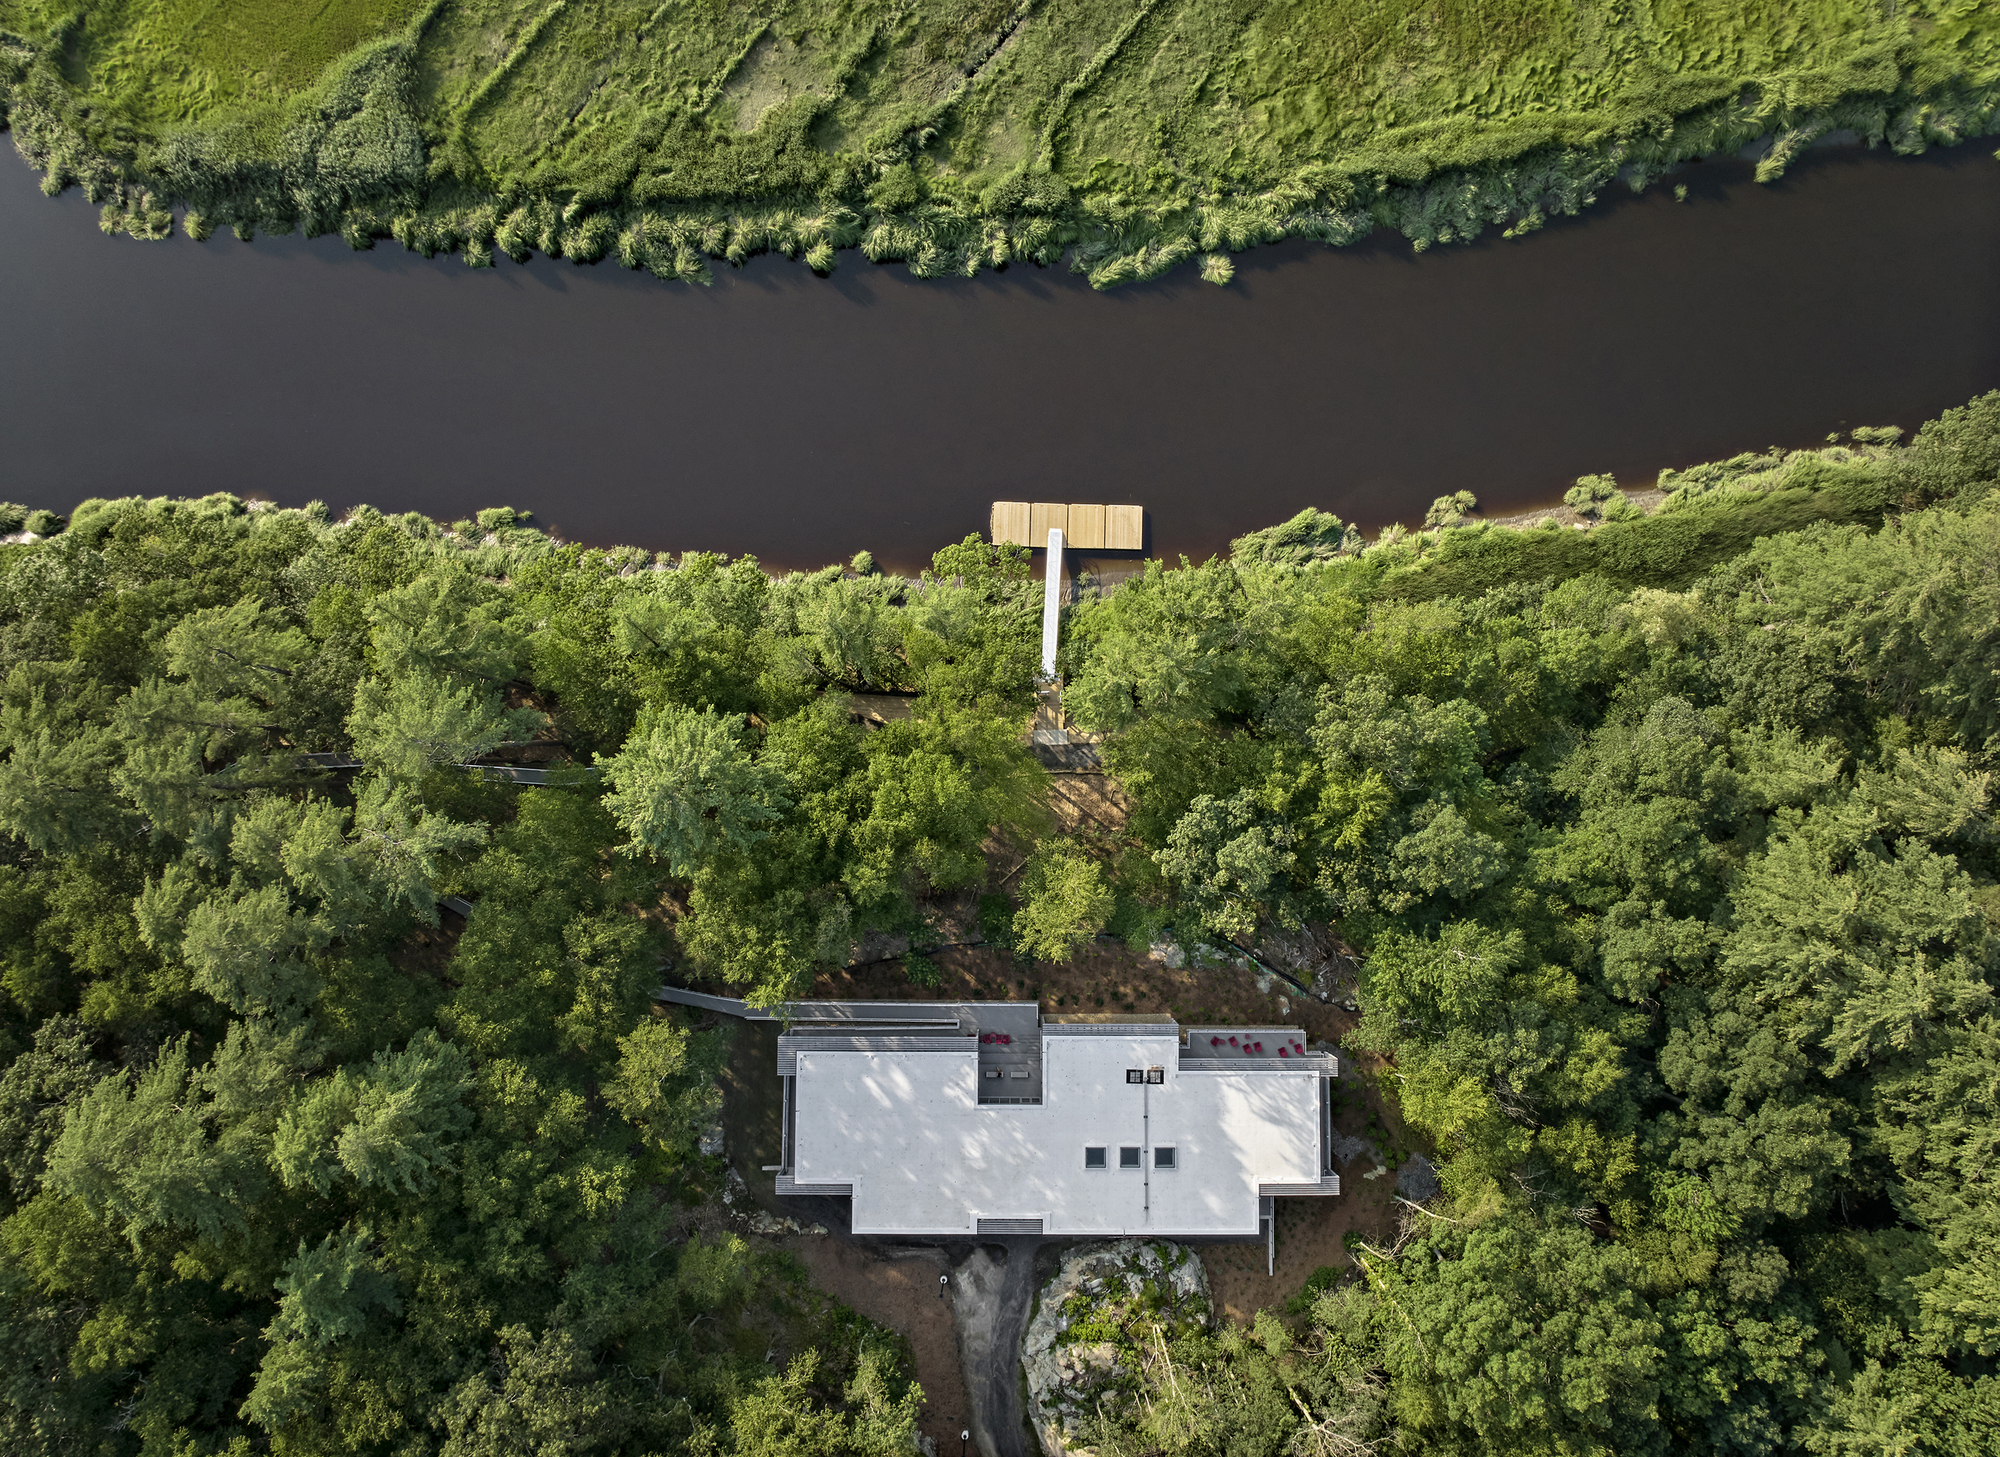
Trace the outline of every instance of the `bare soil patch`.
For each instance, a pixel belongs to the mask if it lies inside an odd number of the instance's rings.
[[[1359,1020],[1355,1015],[1305,996],[1276,978],[1240,968],[1171,968],[1162,961],[1113,943],[1096,945],[1065,964],[1019,961],[1011,953],[991,948],[956,948],[935,953],[941,979],[933,986],[912,982],[899,961],[884,961],[822,974],[814,983],[813,997],[842,1000],[1036,1000],[1046,1015],[1100,1012],[1164,1012],[1189,1025],[1296,1026],[1308,1040],[1336,1041]]]
[[[778,1024],[716,1017],[716,1021],[733,1028],[734,1037],[728,1060],[718,1080],[724,1094],[721,1118],[724,1130],[724,1155],[760,1206],[776,1214],[798,1217],[801,1210],[783,1205],[775,1195],[775,1174],[764,1172],[763,1165],[779,1162],[781,1145],[782,1088],[777,1069]]]
[[[1218,1316],[1247,1326],[1261,1308],[1279,1308],[1301,1290],[1313,1272],[1326,1265],[1346,1272],[1353,1261],[1341,1242],[1350,1228],[1379,1248],[1394,1237],[1393,1177],[1387,1176],[1363,1183],[1359,1163],[1344,1177],[1342,1194],[1332,1198],[1278,1199],[1275,1275],[1267,1275],[1264,1242],[1199,1247]]]
[[[1332,1198],[1277,1199],[1276,1272],[1268,1274],[1264,1243],[1203,1246],[1201,1251],[1218,1313],[1240,1323],[1250,1323],[1258,1309],[1282,1307],[1321,1266],[1349,1271],[1354,1261],[1342,1242],[1350,1230],[1378,1249],[1392,1245],[1401,1219],[1395,1203],[1396,1173],[1385,1166],[1388,1157],[1422,1150],[1378,1082],[1387,1065],[1373,1054],[1342,1053],[1344,1098],[1336,1109],[1334,1124],[1337,1137],[1364,1140],[1371,1148],[1341,1167],[1342,1193]]]
[[[959,1348],[952,1303],[939,1295],[938,1277],[949,1267],[943,1250],[911,1246],[879,1250],[852,1245],[832,1236],[799,1235],[777,1241],[804,1262],[814,1286],[907,1339],[914,1354],[915,1376],[925,1395],[918,1429],[936,1443],[939,1454],[958,1452],[958,1434],[966,1425],[968,1407],[966,1390],[959,1366]]]
[[[1131,801],[1112,777],[1100,772],[1058,772],[1051,775],[1049,803],[1063,834],[1114,839],[1122,835],[1132,808]]]

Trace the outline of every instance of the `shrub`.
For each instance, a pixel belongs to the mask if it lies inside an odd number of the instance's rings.
[[[1339,1283],[1343,1272],[1337,1266],[1321,1265],[1310,1274],[1301,1289],[1287,1300],[1285,1308],[1288,1314],[1296,1316],[1308,1313],[1319,1296]]]
[[[978,932],[981,940],[1010,950],[1015,944],[1013,919],[1014,911],[1009,899],[1004,893],[990,892],[980,895],[978,906]]]
[[[1428,528],[1440,528],[1458,525],[1467,514],[1477,509],[1476,496],[1468,490],[1461,490],[1451,494],[1436,498],[1427,511],[1424,524]]]
[[[1585,515],[1596,515],[1600,504],[1620,495],[1614,478],[1608,475],[1598,474],[1580,476],[1574,485],[1564,494],[1564,504]]]
[[[1334,514],[1308,507],[1284,523],[1247,534],[1232,541],[1230,554],[1235,561],[1302,565],[1360,551],[1363,543],[1359,532]]]
[[[1012,924],[1021,949],[1040,960],[1067,961],[1105,927],[1115,907],[1115,896],[1097,863],[1066,845],[1055,845],[1036,851],[1023,873],[1023,904]]]

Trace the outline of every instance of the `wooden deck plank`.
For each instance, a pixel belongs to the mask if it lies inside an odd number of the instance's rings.
[[[1090,550],[1103,549],[1106,543],[1105,522],[1107,508],[1100,504],[1083,504],[1073,503],[1068,506],[1069,525],[1065,535],[1072,548]]]
[[[1045,544],[1045,539],[1039,543],[1030,539],[1031,506],[1028,502],[999,501],[992,504],[990,538],[994,545],[1036,546]]]
[[[1106,508],[1104,548],[1115,550],[1144,550],[1144,512],[1142,507],[1130,505],[1113,505]]]
[[[1030,545],[1039,548],[1046,546],[1048,533],[1051,529],[1064,531],[1067,535],[1069,507],[1064,503],[1039,503],[1032,503],[1030,515]]]

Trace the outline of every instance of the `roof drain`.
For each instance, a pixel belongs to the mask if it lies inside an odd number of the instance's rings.
[[[1143,1114],[1142,1150],[1141,1154],[1144,1192],[1143,1210],[1145,1223],[1150,1225],[1150,1174],[1152,1154],[1150,1142],[1150,1084],[1144,1087],[1142,1104]]]

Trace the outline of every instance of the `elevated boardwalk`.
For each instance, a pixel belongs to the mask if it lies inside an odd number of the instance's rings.
[[[550,783],[550,768],[476,763],[460,763],[455,766],[489,781],[510,782],[531,786],[544,786]],[[344,771],[366,768],[366,763],[347,752],[309,752],[298,756],[301,762],[327,771]],[[598,768],[586,766],[562,766],[573,773],[594,778],[602,772]]]
[[[1141,551],[1145,550],[1144,511],[1140,506],[1062,503],[994,502],[991,509],[990,537],[993,543],[1044,549],[1051,529],[1063,532],[1066,545],[1073,550]]]
[[[888,1001],[801,1001],[784,1003],[768,1008],[756,1008],[741,1000],[663,986],[654,991],[654,1000],[720,1013],[752,1021],[861,1024],[871,1027],[887,1024],[930,1026],[958,1032],[969,1019],[964,1008],[973,1004]]]

